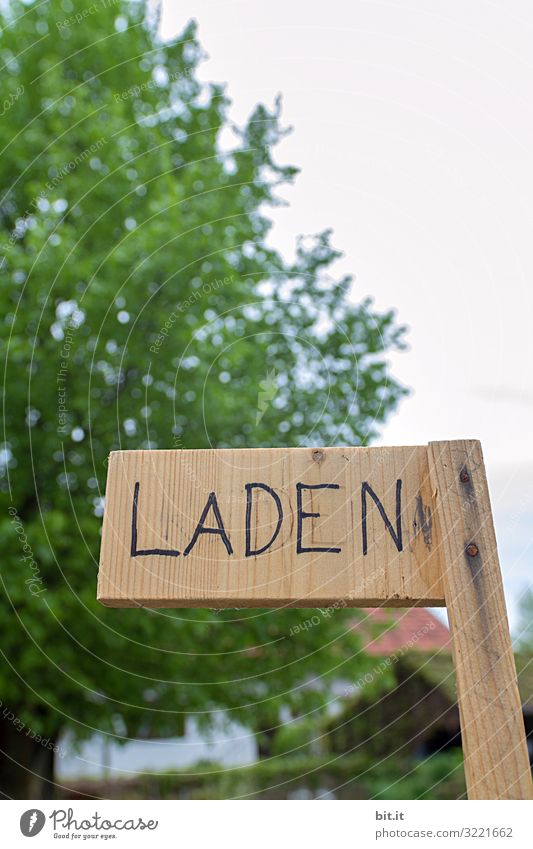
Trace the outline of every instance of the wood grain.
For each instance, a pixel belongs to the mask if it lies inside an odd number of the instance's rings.
[[[430,442],[428,454],[431,478],[436,492],[436,526],[445,596],[451,629],[468,794],[470,799],[532,799],[532,784],[516,672],[509,631],[488,490],[480,443],[476,441]]]
[[[478,441],[433,442],[428,446],[388,448],[319,448],[114,452],[110,455],[97,594],[101,603],[112,606],[190,607],[363,606],[447,605],[451,629],[468,792],[471,799],[531,799],[533,794],[522,715],[482,453]]]
[[[349,606],[443,605],[444,596],[433,526],[433,503],[426,446],[390,448],[325,448],[126,451],[110,454],[98,586],[98,600],[109,606],[189,607],[194,606],[228,607],[323,606],[334,603]],[[217,519],[212,495],[204,526],[216,529],[222,520],[227,540],[219,533],[200,533],[190,551],[186,551],[212,492],[216,495]],[[247,484],[260,483],[273,489],[279,501],[263,488],[256,487],[250,492],[248,548],[258,554],[247,556]],[[284,513],[278,535],[271,546],[262,551],[276,531],[280,508]],[[399,528],[396,513],[399,486],[401,507]],[[137,528],[132,555],[133,517]]]

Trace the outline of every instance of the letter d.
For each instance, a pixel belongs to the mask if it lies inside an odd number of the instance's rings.
[[[245,485],[246,493],[246,548],[245,557],[255,556],[265,552],[273,543],[277,537],[280,531],[283,519],[283,511],[281,501],[277,493],[267,485],[262,483],[248,483]],[[278,513],[278,518],[275,530],[269,541],[259,549],[252,550],[251,545],[251,521],[253,498],[252,492],[254,488],[258,489],[262,489],[270,495],[276,505]]]

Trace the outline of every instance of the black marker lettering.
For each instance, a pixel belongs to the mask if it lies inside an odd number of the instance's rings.
[[[367,555],[368,549],[367,524],[367,509],[366,492],[370,495],[377,507],[386,527],[390,534],[399,552],[403,550],[402,539],[401,512],[401,492],[402,482],[399,478],[396,483],[396,533],[388,517],[380,500],[372,488],[366,481],[362,483],[361,492],[362,520],[362,533],[363,555]]]
[[[137,526],[138,504],[139,489],[140,485],[137,481],[134,486],[134,491],[132,509],[132,522],[131,545],[131,557],[135,557],[152,555],[169,556],[176,557],[180,555],[180,551],[171,549],[169,550],[156,548],[152,549],[138,550],[137,545],[138,531]]]
[[[309,552],[321,552],[340,553],[341,548],[318,547],[312,548],[302,547],[302,536],[303,520],[307,518],[316,518],[320,517],[321,513],[309,513],[302,510],[302,490],[339,489],[339,485],[330,483],[326,484],[306,485],[302,483],[296,483],[297,497],[297,554]]]
[[[273,543],[277,537],[280,531],[283,519],[283,511],[281,501],[278,495],[272,488],[265,484],[261,483],[248,483],[245,485],[246,493],[246,517],[245,521],[246,533],[246,550],[245,555],[246,557],[259,555],[267,550]],[[268,542],[260,548],[255,550],[251,550],[251,533],[252,495],[252,488],[260,488],[267,492],[273,499],[276,505],[278,513],[278,518],[276,528],[272,536]]]
[[[195,545],[200,534],[216,534],[220,535],[228,553],[233,555],[233,549],[224,527],[217,501],[216,494],[211,492],[190,542],[184,551],[184,556],[187,556]],[[218,527],[214,528],[204,527],[204,523],[210,510],[212,508]]]

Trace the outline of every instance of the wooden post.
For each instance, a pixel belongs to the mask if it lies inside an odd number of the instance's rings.
[[[480,443],[469,440],[431,443],[427,446],[368,448],[345,447],[112,452],[109,463],[97,598],[108,606],[193,607],[363,606],[448,606],[468,792],[471,799],[533,799],[533,793],[525,734],[486,479]]]
[[[513,653],[510,638],[496,543],[481,447],[477,440],[431,442],[428,449],[430,476],[436,502],[436,517],[444,593],[450,622],[468,795],[470,799],[533,799],[531,775]]]

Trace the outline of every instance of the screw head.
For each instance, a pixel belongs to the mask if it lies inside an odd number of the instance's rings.
[[[460,480],[465,483],[470,481],[470,479],[469,475],[467,471],[463,469],[460,474]]]
[[[470,557],[474,557],[478,555],[479,554],[479,550],[476,544],[474,543],[470,543],[466,548],[466,552]]]
[[[313,460],[317,462],[319,462],[323,459],[324,455],[322,450],[316,449],[317,450],[313,450],[312,455]]]

